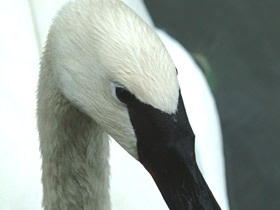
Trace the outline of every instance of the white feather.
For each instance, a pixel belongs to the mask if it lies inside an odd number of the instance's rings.
[[[11,21],[5,26],[9,32],[11,28],[15,30],[14,34],[21,34],[29,28],[22,41],[14,37],[3,37],[7,33],[1,33],[1,39],[12,45],[1,48],[2,57],[5,57],[6,64],[1,67],[3,76],[1,82],[1,105],[2,117],[1,121],[0,186],[0,209],[39,209],[41,196],[40,173],[40,164],[35,119],[35,95],[37,72],[36,74],[38,55],[33,26],[28,5],[15,0],[7,2],[1,9],[7,13],[0,12],[2,22],[9,17]],[[179,71],[179,78],[188,115],[197,137],[197,145],[199,164],[212,190],[221,205],[227,208],[227,202],[221,145],[221,140],[219,124],[213,99],[203,77],[186,53],[177,43],[165,34],[159,31]],[[113,209],[168,209],[151,178],[139,163],[133,159],[113,142],[111,153],[112,174],[111,191]],[[45,24],[38,24],[40,33],[40,43],[43,43],[47,26],[51,19],[44,20]],[[217,152],[216,156],[212,155],[213,159],[209,161],[204,148]],[[217,142],[209,144],[204,141],[206,134],[210,135]],[[188,86],[192,84],[191,89],[203,94],[195,94],[185,91],[185,82]],[[41,7],[41,11],[51,11],[49,17],[55,12],[56,6],[51,8]],[[12,12],[16,8],[22,8],[16,12],[17,21],[21,20],[20,24],[12,19]],[[202,117],[206,119],[201,130],[198,123]],[[16,49],[11,53],[7,53],[12,46]],[[193,84],[194,79],[189,78],[198,78],[199,83]],[[180,80],[185,73],[188,80]],[[214,129],[209,129],[209,122],[214,125]],[[208,116],[198,114],[200,109]],[[35,9],[38,18],[40,13],[38,9]],[[217,169],[212,168],[213,162],[218,163],[214,165]],[[20,26],[24,26],[24,30],[20,30]],[[31,54],[26,53],[27,48]],[[208,131],[204,133],[198,130]],[[12,68],[7,68],[12,64]],[[133,186],[137,180],[135,188]],[[123,185],[124,181],[128,185]]]

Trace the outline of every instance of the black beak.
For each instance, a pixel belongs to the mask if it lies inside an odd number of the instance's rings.
[[[195,137],[188,120],[182,98],[179,92],[179,98],[177,112],[172,115],[163,112],[137,100],[132,103],[127,103],[131,122],[134,128],[137,139],[137,146],[140,161],[153,177],[167,204],[171,210],[215,210],[220,208],[200,172],[196,163],[194,145]]]

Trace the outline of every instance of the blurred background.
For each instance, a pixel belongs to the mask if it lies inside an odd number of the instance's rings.
[[[229,202],[232,210],[280,210],[280,156],[278,151],[280,147],[280,136],[279,132],[280,118],[280,58],[280,17],[279,13],[280,1],[274,0],[261,1],[245,0],[226,1],[218,0],[207,1],[203,0],[144,0],[156,26],[164,30],[179,41],[190,52],[202,69],[208,81],[215,98],[220,116],[223,135],[226,172]],[[33,209],[40,204],[41,192],[41,186],[29,184],[40,182],[40,162],[35,121],[36,97],[35,93],[39,66],[38,62],[49,24],[56,10],[65,0],[31,1],[14,0],[10,1],[0,0],[0,103],[0,143],[0,199],[6,199],[1,197],[2,192],[12,197],[16,193],[20,193],[24,196],[17,199],[24,199],[26,206],[17,206],[21,201],[17,200],[7,208],[0,205],[0,209]],[[1,168],[11,168],[8,172]],[[38,27],[33,27],[36,21]],[[14,127],[21,129],[13,131]],[[22,190],[15,187],[22,186]],[[14,180],[6,183],[5,180]],[[20,141],[24,137],[26,141]]]
[[[279,151],[280,145],[280,56],[280,1],[274,0],[263,1],[245,0],[226,1],[220,0],[213,0],[209,1],[203,0],[145,0],[146,5],[157,27],[165,29],[168,33],[182,43],[186,49],[196,57],[199,64],[204,66],[205,73],[213,91],[220,116],[223,134],[229,202],[232,210],[249,210],[280,209],[280,155]]]

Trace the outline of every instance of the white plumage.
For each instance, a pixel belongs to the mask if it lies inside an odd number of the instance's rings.
[[[223,158],[221,147],[221,137],[219,123],[213,99],[205,80],[190,57],[186,53],[177,43],[161,31],[158,32],[165,43],[179,72],[179,80],[189,118],[197,138],[197,144],[198,158],[201,169],[210,187],[223,209],[227,209],[227,203],[225,183],[224,179]],[[111,160],[112,166],[112,180],[111,185],[112,205],[112,209],[167,209],[157,189],[152,180],[147,173],[143,171],[142,166],[132,159],[125,153],[119,153],[120,148],[116,149],[117,145],[113,144],[112,156]],[[34,203],[34,209],[38,209],[38,201],[34,202],[35,198],[30,201],[32,202],[27,202],[28,199],[24,197],[24,193],[28,191],[32,194],[40,196],[40,187],[38,181],[38,169],[39,161],[32,162],[38,157],[38,151],[33,145],[31,152],[27,154],[37,154],[37,155],[30,157],[29,163],[35,163],[29,167],[34,167],[34,172],[30,173],[30,170],[27,174],[37,175],[35,179],[29,179],[28,175],[18,180],[18,174],[14,173],[20,167],[19,163],[21,158],[16,158],[14,162],[12,158],[8,161],[9,154],[2,152],[3,156],[1,167],[5,169],[6,173],[1,173],[4,177],[5,183],[14,183],[15,190],[7,185],[3,189],[4,192],[0,198],[0,208],[2,204],[4,209],[14,209],[15,202],[19,203],[22,210],[26,205],[26,209],[30,209],[30,203]],[[131,187],[141,176],[150,181],[136,182],[137,187]],[[18,153],[22,154],[19,145],[15,146],[7,146],[5,150],[12,150],[12,147],[18,148]],[[33,190],[26,190],[31,186],[25,184],[29,181],[31,183],[36,179]],[[34,139],[32,142],[36,141],[35,129],[29,137]],[[8,162],[17,167],[13,171]],[[139,191],[143,192],[141,196],[135,196]],[[16,139],[9,134],[5,139],[10,138]],[[33,90],[35,86],[28,88],[28,91]],[[123,185],[124,181],[132,184]],[[18,92],[13,95],[19,98]],[[209,141],[211,138],[211,142],[209,145],[205,140]],[[27,165],[20,171],[25,171]],[[208,151],[213,151],[209,156]],[[14,193],[9,193],[9,188]],[[31,100],[34,100],[34,96],[31,96]],[[23,136],[27,137],[23,130]],[[127,167],[127,163],[132,164]],[[5,103],[7,105],[8,98]],[[128,192],[124,191],[128,188]],[[17,125],[18,128],[22,125]],[[21,164],[26,164],[27,161]],[[19,182],[14,182],[15,179]],[[20,117],[16,115],[15,118]]]

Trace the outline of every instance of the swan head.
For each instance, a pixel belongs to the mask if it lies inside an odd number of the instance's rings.
[[[175,67],[161,40],[151,28],[127,6],[123,2],[115,0],[96,0],[92,1],[70,2],[59,12],[49,32],[46,50],[57,85],[68,100],[92,118],[128,152],[138,160],[136,132],[131,123],[128,108],[126,102],[121,100],[116,93],[116,89],[123,89],[143,103],[167,113],[175,113],[177,108],[179,89]]]
[[[81,0],[68,2],[54,20],[53,24],[50,30],[44,56],[44,62],[48,63],[49,67],[56,85],[60,91],[73,105],[93,119],[129,153],[143,164],[153,177],[169,207],[175,209],[220,209],[198,169],[195,161],[194,150],[194,135],[187,118],[178,83],[176,69],[169,55],[160,39],[148,25],[120,0]]]

